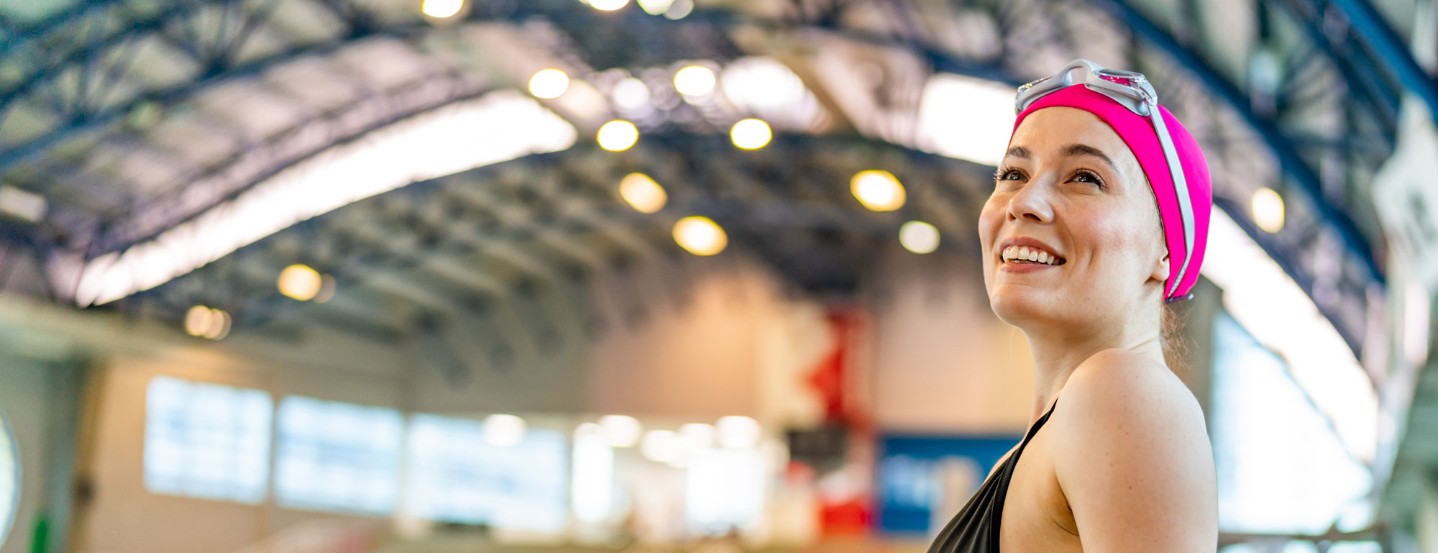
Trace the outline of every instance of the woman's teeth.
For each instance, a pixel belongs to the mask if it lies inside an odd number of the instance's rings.
[[[1020,246],[1012,246],[1005,248],[1002,252],[1002,258],[1004,262],[1020,262],[1039,263],[1053,266],[1062,264],[1064,260],[1056,256],[1051,255],[1046,252],[1032,248]]]

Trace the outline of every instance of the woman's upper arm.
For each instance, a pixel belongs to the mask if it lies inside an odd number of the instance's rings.
[[[1094,553],[1138,551],[1191,552],[1214,552],[1217,545],[1217,499],[1212,453],[1202,414],[1191,394],[1167,368],[1130,353],[1101,353],[1076,370],[1064,387],[1059,408],[1065,411],[1061,428],[1054,435],[1055,474],[1074,517],[1084,551]]]

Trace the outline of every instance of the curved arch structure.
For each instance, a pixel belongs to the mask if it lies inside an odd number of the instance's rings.
[[[1366,196],[1366,177],[1391,150],[1397,98],[1405,85],[1417,87],[1411,58],[1393,58],[1395,37],[1366,2],[1299,0],[1254,6],[1249,33],[1217,29],[1198,3],[1157,4],[1120,0],[1094,0],[1084,4],[1039,0],[956,5],[806,1],[742,3],[728,11],[699,10],[676,22],[631,9],[599,15],[569,0],[479,3],[459,22],[430,24],[406,2],[236,0],[228,2],[187,1],[169,9],[111,0],[4,31],[0,77],[0,178],[49,200],[47,220],[26,231],[45,235],[57,285],[82,303],[129,293],[93,294],[82,274],[161,240],[166,232],[214,213],[295,164],[396,122],[493,89],[516,86],[538,67],[558,66],[574,75],[579,92],[543,104],[585,134],[618,111],[610,95],[620,75],[662,74],[684,60],[708,59],[721,66],[742,56],[767,56],[791,66],[828,115],[792,132],[859,135],[917,148],[923,85],[936,72],[960,73],[1013,84],[1044,73],[1056,63],[1081,55],[1149,73],[1176,111],[1192,122],[1213,154],[1219,205],[1244,224],[1248,195],[1260,185],[1288,192],[1288,224],[1276,235],[1245,227],[1312,297],[1356,351],[1360,348],[1371,292],[1385,285],[1380,265],[1386,250]],[[640,121],[645,132],[717,133],[750,107],[685,101],[671,94],[670,102]],[[1234,56],[1222,32],[1273,59],[1274,64]],[[1382,57],[1333,45],[1344,36],[1359,38]],[[156,286],[175,275],[145,281]]]

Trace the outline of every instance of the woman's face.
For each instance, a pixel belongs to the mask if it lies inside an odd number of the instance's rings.
[[[1154,200],[1143,172],[1129,148],[1109,126],[1090,113],[1073,108],[1051,107],[1031,113],[1015,131],[1008,151],[996,175],[995,189],[984,207],[979,222],[985,282],[993,310],[1001,319],[1021,327],[1049,322],[1097,324],[1111,323],[1149,302],[1157,303],[1168,274],[1168,257]]]

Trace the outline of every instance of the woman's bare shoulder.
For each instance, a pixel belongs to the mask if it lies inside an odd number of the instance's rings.
[[[1156,409],[1151,415],[1182,414],[1202,420],[1202,414],[1194,395],[1167,366],[1148,357],[1136,353],[1119,350],[1105,350],[1095,354],[1079,365],[1064,385],[1061,395],[1066,406],[1088,409]],[[1090,415],[1101,415],[1105,413],[1084,413]]]
[[[1210,451],[1206,426],[1200,406],[1192,393],[1168,367],[1145,356],[1120,350],[1106,350],[1089,358],[1074,371],[1062,389],[1055,416],[1063,428],[1062,435],[1077,438],[1062,442],[1080,446],[1099,440],[1107,453],[1126,453],[1125,448],[1137,448],[1133,453],[1141,453],[1156,448],[1183,445]]]
[[[1216,489],[1211,449],[1201,409],[1190,391],[1165,365],[1139,355],[1120,351],[1105,351],[1095,355],[1076,369],[1063,388],[1054,415],[1055,430],[1051,447],[1057,479],[1077,523],[1084,548],[1107,551],[1141,550],[1156,551],[1210,550],[1216,535]]]

